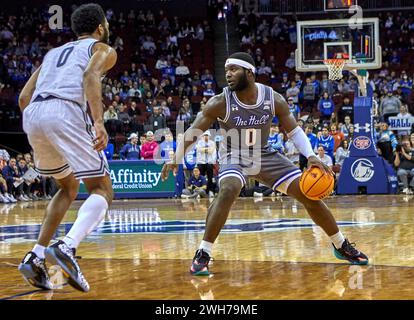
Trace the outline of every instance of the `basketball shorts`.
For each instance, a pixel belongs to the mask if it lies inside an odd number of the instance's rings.
[[[272,151],[268,149],[261,149],[259,157],[249,158],[251,159],[243,158],[239,155],[228,154],[225,161],[221,160],[219,174],[219,184],[225,179],[229,177],[235,177],[241,180],[242,186],[245,186],[248,178],[251,178],[256,180],[276,191],[286,194],[289,186],[291,182],[300,177],[302,173],[300,169],[291,162],[288,158],[276,151]],[[255,166],[254,170],[251,169]]]
[[[23,128],[28,137],[29,142],[33,149],[35,166],[38,173],[44,176],[51,176],[57,179],[62,179],[73,172],[75,177],[79,179],[97,177],[103,176],[110,173],[104,151],[98,152],[93,149],[93,142],[95,135],[92,129],[92,122],[84,107],[72,101],[59,99],[54,97],[49,97],[45,99],[40,98],[31,103],[23,112]]]

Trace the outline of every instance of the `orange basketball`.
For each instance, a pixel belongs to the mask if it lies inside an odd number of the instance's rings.
[[[334,189],[335,181],[334,177],[330,174],[327,174],[317,167],[311,167],[302,173],[299,184],[301,190],[304,195],[308,198],[312,200],[320,200],[330,195]]]

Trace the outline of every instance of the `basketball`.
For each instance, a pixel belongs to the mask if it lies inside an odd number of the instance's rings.
[[[300,179],[299,185],[302,192],[306,197],[312,200],[321,200],[331,194],[334,188],[335,183],[335,179],[331,174],[327,174],[323,172],[320,168],[316,167],[312,167],[304,171]]]

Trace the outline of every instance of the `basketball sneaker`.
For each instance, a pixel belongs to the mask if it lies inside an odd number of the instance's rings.
[[[369,259],[368,258],[365,254],[359,251],[354,247],[355,245],[354,243],[350,243],[346,238],[344,242],[341,247],[340,249],[336,248],[333,244],[334,250],[334,255],[339,259],[344,260],[348,260],[351,264],[360,265],[364,265],[368,264]]]
[[[75,256],[76,250],[68,247],[63,241],[59,240],[45,250],[45,255],[48,260],[55,264],[59,265],[62,269],[63,273],[66,277],[70,285],[76,289],[83,292],[89,292],[90,287],[87,281],[81,272],[80,267],[77,261]]]
[[[24,279],[30,284],[35,287],[47,290],[53,289],[53,286],[50,280],[48,272],[45,263],[45,259],[41,259],[33,252],[28,252],[21,262],[18,267],[19,272],[23,275]]]
[[[202,249],[198,249],[196,252],[194,257],[192,263],[190,270],[191,275],[200,276],[208,276],[209,274],[208,266],[210,259],[210,258],[209,254]]]

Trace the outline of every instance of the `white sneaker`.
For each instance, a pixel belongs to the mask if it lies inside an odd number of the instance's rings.
[[[190,197],[188,195],[182,194],[181,197],[183,199],[187,199]]]
[[[5,196],[11,203],[16,203],[17,201],[12,194],[5,193],[4,197]]]
[[[10,203],[11,201],[5,196],[1,194],[0,195],[0,202],[5,203]]]
[[[24,202],[28,202],[30,200],[26,199],[23,195],[21,195],[17,197],[17,200],[20,201]]]
[[[410,189],[408,188],[404,188],[402,192],[403,193],[407,195],[411,194],[410,193]]]
[[[209,198],[214,198],[214,194],[213,191],[209,191]]]
[[[263,197],[263,194],[262,193],[254,192],[253,195],[256,199],[257,198]]]

